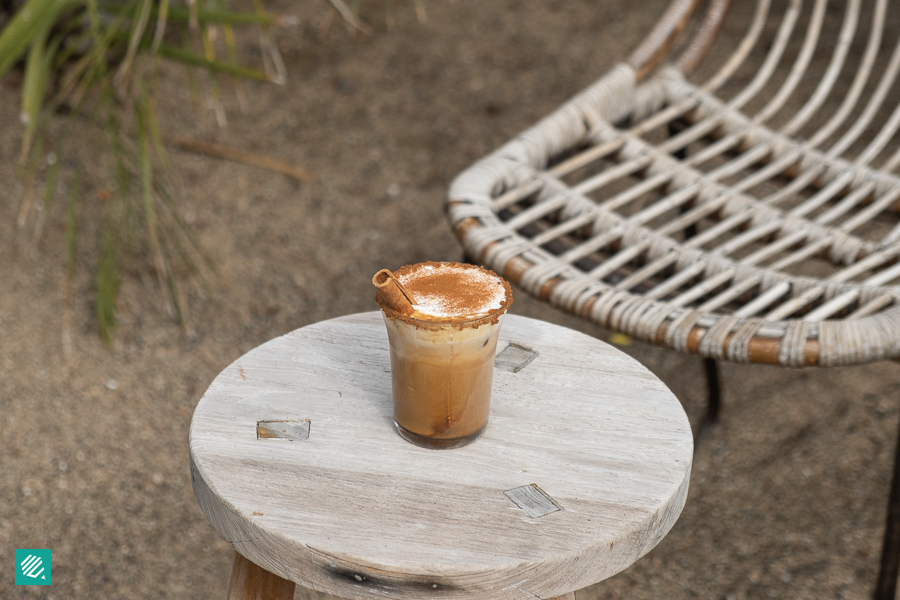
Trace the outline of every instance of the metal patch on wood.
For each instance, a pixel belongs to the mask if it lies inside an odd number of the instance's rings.
[[[495,367],[501,369],[515,373],[521,371],[537,357],[538,353],[528,346],[515,342],[511,342],[505,349],[496,356],[495,361]]]
[[[563,509],[559,504],[535,484],[531,484],[505,491],[504,494],[530,517],[537,518]]]
[[[278,421],[261,421],[257,422],[257,439],[271,439],[273,438],[295,440],[304,440],[308,439],[310,431],[310,419],[300,421],[292,421],[288,420]]]

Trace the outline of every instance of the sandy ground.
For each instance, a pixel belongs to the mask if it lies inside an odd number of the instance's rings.
[[[297,12],[302,23],[276,33],[290,73],[287,86],[245,83],[249,111],[242,115],[232,94],[224,96],[230,126],[220,130],[209,108],[190,103],[184,71],[167,65],[160,74],[159,112],[166,134],[214,141],[279,158],[312,171],[316,181],[306,185],[258,168],[172,151],[178,177],[184,183],[183,210],[229,283],[214,286],[214,302],[190,291],[192,332],[184,333],[166,314],[145,263],[125,273],[119,301],[121,324],[110,349],[101,343],[92,316],[93,205],[84,205],[74,308],[74,357],[64,358],[60,339],[63,298],[62,231],[67,193],[77,169],[87,191],[106,186],[107,164],[89,150],[101,134],[85,123],[55,120],[54,132],[67,128],[75,150],[62,163],[59,191],[40,245],[14,226],[19,194],[14,182],[19,130],[15,77],[0,84],[0,482],[0,598],[224,598],[233,554],[204,518],[193,496],[187,467],[188,429],[193,407],[216,374],[238,356],[274,336],[334,316],[375,309],[369,277],[379,269],[428,259],[453,261],[462,255],[441,213],[445,189],[455,174],[583,88],[627,53],[657,17],[661,2],[635,2],[445,0],[428,5],[428,23],[416,24],[411,3],[399,3],[397,29],[385,32],[379,2],[369,4],[375,34],[355,37],[337,22],[322,40],[317,37],[325,2],[270,4],[278,12]],[[897,366],[883,364],[841,369],[800,371],[723,365],[724,408],[721,422],[702,439],[696,454],[688,504],[673,530],[653,552],[622,573],[579,594],[579,600],[599,598],[867,598],[875,581],[898,412]],[[695,426],[702,416],[705,387],[700,360],[634,343],[623,348],[661,377],[682,401]],[[13,554],[15,548],[51,548],[54,554],[52,587],[14,587]],[[606,339],[606,334],[519,295],[512,311],[566,325]],[[247,61],[256,60],[253,36],[244,36],[240,50]],[[300,589],[296,598],[325,597]]]

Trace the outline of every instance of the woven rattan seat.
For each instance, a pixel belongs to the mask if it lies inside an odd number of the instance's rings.
[[[447,217],[469,257],[497,271],[531,295],[600,326],[656,344],[718,360],[800,366],[848,365],[900,357],[900,134],[900,5],[883,0],[731,3],[727,0],[675,0],[645,42],[626,60],[559,109],[462,173],[449,188]],[[900,529],[896,523],[894,554],[883,564],[878,597],[894,598]]]

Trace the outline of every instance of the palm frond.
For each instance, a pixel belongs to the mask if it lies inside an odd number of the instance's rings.
[[[137,257],[148,256],[171,314],[184,325],[189,314],[181,278],[187,274],[209,295],[207,273],[218,274],[213,263],[180,213],[164,143],[154,112],[153,85],[160,58],[186,66],[193,98],[199,95],[195,70],[207,72],[206,93],[212,98],[220,124],[227,122],[219,93],[219,75],[231,78],[242,111],[246,105],[240,80],[251,79],[285,84],[287,72],[271,28],[296,23],[295,19],[267,12],[262,0],[252,0],[252,10],[233,10],[222,0],[120,0],[25,0],[0,30],[0,77],[20,63],[24,69],[20,114],[23,125],[19,163],[23,192],[16,221],[21,228],[33,217],[35,240],[40,237],[55,196],[61,161],[48,159],[62,153],[63,142],[51,143],[45,128],[62,105],[101,128],[112,168],[99,205],[82,200],[83,186],[77,167],[65,211],[64,252],[66,298],[63,313],[63,351],[70,353],[73,287],[78,252],[86,245],[80,241],[80,220],[90,215],[101,220],[96,240],[98,258],[94,266],[95,317],[101,337],[109,343],[116,326],[116,305],[122,267]],[[191,142],[193,149],[254,164],[309,182],[311,175],[302,169],[263,156]],[[235,27],[257,27],[261,66],[244,64],[239,58]],[[372,29],[359,18],[360,0],[325,0],[353,28],[368,34]],[[423,0],[412,0],[421,21],[425,16]],[[42,193],[36,177],[43,168],[46,161]],[[393,9],[386,0],[387,11],[392,19]]]

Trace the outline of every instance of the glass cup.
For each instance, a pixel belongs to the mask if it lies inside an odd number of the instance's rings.
[[[411,443],[430,448],[456,448],[474,441],[484,429],[488,422],[495,353],[502,319],[475,327],[461,327],[457,324],[444,324],[439,328],[426,328],[384,315],[390,343],[394,422],[400,435]]]
[[[495,353],[503,317],[512,300],[508,284],[493,273],[473,266],[456,263],[423,263],[426,269],[430,265],[463,269],[477,269],[480,277],[491,277],[492,292],[503,298],[502,305],[492,308],[484,314],[446,317],[429,315],[419,319],[421,313],[401,314],[391,308],[382,296],[377,298],[382,309],[390,344],[394,422],[398,432],[403,438],[417,445],[437,449],[456,448],[472,442],[482,433],[488,422]],[[414,265],[397,270],[398,275],[423,266]],[[416,293],[411,288],[408,298],[415,303]]]

